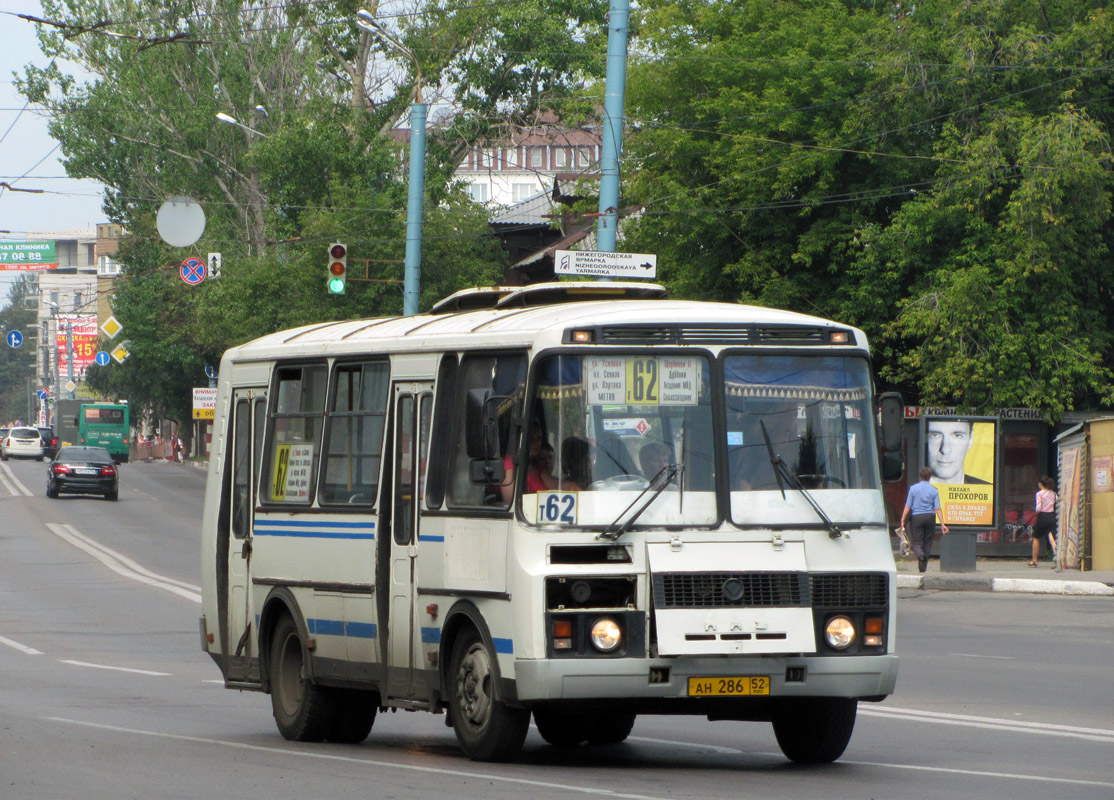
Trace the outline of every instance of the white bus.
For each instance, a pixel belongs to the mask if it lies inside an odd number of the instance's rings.
[[[883,700],[896,686],[895,571],[882,492],[878,429],[867,343],[861,331],[818,318],[755,307],[667,300],[660,285],[619,283],[563,283],[459,292],[428,315],[325,323],[272,334],[226,352],[221,364],[204,514],[202,646],[220,667],[227,688],[268,692],[281,735],[297,741],[363,742],[380,708],[446,712],[464,753],[475,760],[511,760],[522,748],[532,716],[542,739],[559,746],[621,743],[640,714],[701,715],[713,720],[769,721],[785,756],[800,763],[837,760],[852,734],[858,702]],[[900,398],[882,398],[883,437],[893,451],[900,447]]]

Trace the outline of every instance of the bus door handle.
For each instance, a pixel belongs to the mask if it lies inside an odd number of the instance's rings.
[[[245,539],[243,543],[241,554],[241,558],[247,559],[250,555],[252,551],[252,545],[250,539]]]

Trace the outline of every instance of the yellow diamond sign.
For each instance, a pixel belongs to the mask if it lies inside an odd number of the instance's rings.
[[[116,320],[114,316],[110,316],[101,326],[101,330],[111,339],[115,337],[122,329],[122,325]]]
[[[118,363],[122,364],[128,357],[130,353],[122,343],[114,349],[111,353],[112,358]]]

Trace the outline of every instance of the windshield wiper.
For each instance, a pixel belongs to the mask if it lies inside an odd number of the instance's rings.
[[[597,538],[614,541],[631,529],[637,520],[644,512],[670,484],[677,480],[683,471],[683,464],[669,464],[662,468],[649,483],[603,532],[599,533]],[[649,498],[624,522],[620,524],[620,520],[649,492],[653,491]],[[655,484],[660,480],[660,484],[655,489]]]
[[[823,510],[807,490],[796,475],[785,462],[783,458],[774,451],[763,420],[759,420],[768,453],[783,499],[785,499],[785,491],[782,482],[783,477],[793,488],[798,490],[824,523],[831,539],[841,538],[844,534],[840,529]]]

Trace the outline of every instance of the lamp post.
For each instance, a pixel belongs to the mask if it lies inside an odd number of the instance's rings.
[[[233,117],[223,112],[218,112],[215,114],[216,120],[242,128],[262,138],[267,138],[266,134],[264,134],[242,123]],[[261,111],[266,115],[265,108]],[[256,109],[262,109],[261,105]]]
[[[609,16],[609,31],[605,89],[603,134],[601,152],[601,172],[600,193],[597,226],[597,249],[601,252],[614,252],[616,247],[619,197],[619,160],[621,156],[626,73],[629,0],[611,0]]]
[[[416,56],[386,32],[367,9],[360,9],[357,13],[357,25],[361,30],[379,37],[411,60],[416,70],[416,84],[415,99],[411,107],[410,151],[408,198],[404,268],[403,313],[408,316],[417,314],[419,305],[420,273],[426,144],[426,121],[427,107],[422,100],[422,81],[420,65]]]

